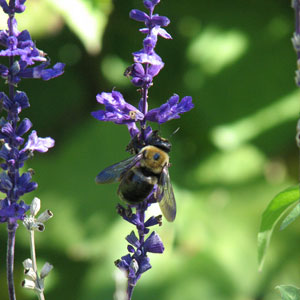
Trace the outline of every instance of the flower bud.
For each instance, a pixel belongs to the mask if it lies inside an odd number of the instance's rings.
[[[32,260],[29,258],[27,258],[27,259],[23,261],[23,263],[24,269],[28,269],[32,268]]]
[[[23,280],[21,284],[22,286],[23,287],[29,289],[35,289],[35,282],[31,280],[27,279]]]
[[[51,263],[46,262],[42,268],[41,273],[40,271],[40,275],[41,279],[45,278],[53,268],[53,265],[49,264]]]
[[[36,272],[32,269],[34,268],[28,268],[30,269],[25,269],[24,272],[25,275],[29,277],[34,281],[35,281],[37,277],[36,274]]]
[[[30,214],[34,216],[37,216],[35,215],[39,212],[41,205],[41,203],[39,198],[35,197],[32,202],[30,206]]]
[[[38,216],[37,221],[40,222],[44,223],[45,222],[51,218],[53,217],[53,213],[49,210],[44,211],[42,214],[41,214]]]

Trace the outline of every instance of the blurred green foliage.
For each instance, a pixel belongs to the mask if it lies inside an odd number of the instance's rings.
[[[167,31],[173,36],[173,41],[159,40],[157,52],[166,64],[151,88],[149,102],[151,108],[161,105],[174,93],[193,96],[195,108],[180,119],[160,127],[161,134],[168,138],[177,127],[181,129],[170,139],[173,145],[170,171],[178,206],[178,217],[173,224],[165,223],[157,229],[166,247],[164,255],[151,255],[152,270],[143,275],[136,288],[133,299],[187,300],[204,299],[222,300],[279,299],[281,294],[274,287],[280,284],[293,284],[299,287],[299,251],[300,233],[297,221],[282,232],[276,232],[272,240],[263,271],[258,273],[256,240],[262,213],[270,201],[279,191],[297,182],[298,166],[298,153],[294,140],[296,121],[298,117],[300,96],[293,79],[297,61],[290,40],[293,32],[294,14],[288,2],[284,0],[182,1],[163,0],[155,11],[172,19]],[[46,300],[72,299],[77,300],[112,299],[115,287],[113,261],[127,252],[125,237],[132,229],[115,214],[117,185],[96,186],[93,179],[102,168],[129,156],[124,150],[129,140],[127,129],[117,125],[101,123],[91,117],[90,112],[100,108],[95,99],[96,93],[118,89],[130,103],[136,105],[139,99],[136,90],[123,75],[124,69],[133,62],[131,53],[141,48],[143,36],[138,31],[141,25],[127,17],[132,8],[143,9],[142,0],[115,1],[103,0],[28,0],[26,12],[18,19],[21,27],[29,29],[38,47],[48,53],[53,62],[61,61],[67,64],[65,75],[49,82],[24,80],[18,88],[27,92],[32,107],[22,113],[31,119],[40,136],[52,136],[56,141],[56,147],[44,155],[37,154],[26,166],[36,169],[35,179],[39,184],[38,190],[25,198],[28,203],[35,196],[41,198],[43,209],[50,208],[54,213],[54,218],[49,221],[43,234],[36,234],[37,254],[41,264],[47,260],[56,266],[46,283]],[[17,232],[15,271],[18,300],[34,299],[35,295],[21,289],[19,285],[23,277],[22,261],[30,255],[27,231],[21,226]],[[7,300],[5,273],[6,229],[3,225],[0,230],[1,281],[0,300]],[[6,20],[0,15],[1,28],[5,27]],[[0,90],[7,89],[1,81]]]

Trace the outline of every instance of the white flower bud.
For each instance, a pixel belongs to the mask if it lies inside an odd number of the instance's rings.
[[[36,272],[32,269],[34,268],[28,268],[30,269],[25,269],[24,272],[25,275],[29,277],[34,281],[35,281],[37,277],[36,274]]]
[[[32,268],[32,260],[29,258],[27,258],[27,259],[23,261],[23,263],[24,269],[28,269]]]
[[[51,218],[53,217],[53,213],[49,210],[44,211],[42,214],[41,214],[38,216],[37,221],[40,222],[44,223],[45,222]]]
[[[31,280],[27,279],[23,280],[21,284],[22,286],[23,287],[29,289],[35,289],[35,282]]]
[[[36,215],[40,209],[41,205],[41,202],[39,198],[35,197],[32,202],[30,206],[30,213],[32,216],[36,216]]]
[[[53,268],[53,265],[49,264],[51,263],[46,262],[42,268],[41,273],[40,271],[40,275],[41,279],[45,278]]]
[[[139,266],[136,260],[134,259],[133,258],[130,264],[130,267],[134,270],[135,274],[136,274],[139,268]]]

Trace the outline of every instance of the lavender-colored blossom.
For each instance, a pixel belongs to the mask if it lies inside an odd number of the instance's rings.
[[[158,108],[153,109],[148,112],[145,117],[148,121],[156,122],[160,124],[164,123],[172,119],[175,119],[180,118],[180,114],[186,112],[190,110],[195,106],[192,102],[192,98],[189,96],[184,97],[179,103],[179,97],[178,95],[174,95],[168,100],[169,101]]]
[[[17,27],[17,22],[15,18],[15,13],[22,13],[25,9],[25,0],[0,0],[0,6],[7,15],[7,30],[0,30],[0,57],[7,58],[7,65],[3,64],[0,65],[0,77],[6,81],[8,93],[0,92],[0,101],[1,111],[7,115],[0,117],[0,138],[2,142],[0,150],[0,157],[2,161],[0,165],[3,171],[0,174],[0,191],[5,194],[5,198],[0,200],[0,223],[6,222],[8,231],[7,256],[7,276],[9,295],[9,299],[15,299],[13,271],[14,261],[14,255],[15,235],[18,224],[18,220],[23,220],[26,212],[29,208],[20,197],[36,189],[38,184],[32,180],[33,171],[29,171],[21,173],[21,169],[24,165],[25,161],[32,157],[33,151],[46,152],[50,148],[54,146],[54,140],[50,138],[39,138],[34,130],[26,139],[26,135],[33,125],[30,120],[26,118],[21,119],[20,114],[24,109],[30,106],[29,100],[26,93],[16,90],[17,84],[24,78],[40,78],[47,81],[60,75],[64,72],[64,64],[58,63],[51,68],[49,59],[46,53],[37,48],[30,35],[27,30],[19,31]]]
[[[42,138],[38,137],[36,132],[34,129],[30,135],[29,134],[28,141],[25,146],[21,151],[21,152],[28,151],[28,150],[32,152],[34,151],[43,152],[47,152],[49,148],[51,148],[54,146],[55,142],[52,138],[48,137],[46,138]]]
[[[18,203],[14,202],[13,203],[9,203],[8,199],[6,198],[2,200],[0,200],[0,223],[5,223],[3,222],[11,223],[15,223],[19,220],[23,220],[25,216],[26,211],[29,210],[30,206],[26,205],[23,200]]]
[[[25,0],[20,0],[10,1],[8,6],[6,0],[0,0],[0,5],[5,13],[11,15],[15,13],[20,13],[24,12],[25,8],[26,8],[24,4],[27,1]]]
[[[144,120],[144,115],[136,108],[130,104],[125,101],[122,94],[116,91],[112,91],[111,93],[104,93],[98,94],[96,98],[99,103],[104,105],[106,110],[99,110],[91,113],[93,117],[101,121],[111,121],[117,124],[126,124],[132,137],[135,136],[139,131],[135,123],[140,120]]]
[[[162,26],[164,27],[169,25],[170,21],[167,17],[163,16],[160,16],[157,14],[151,16],[142,11],[141,11],[137,9],[134,9],[130,11],[129,16],[133,19],[140,22],[144,22],[147,28],[151,28],[150,29],[156,26]]]

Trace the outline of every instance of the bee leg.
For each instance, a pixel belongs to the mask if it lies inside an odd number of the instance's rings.
[[[129,218],[131,218],[133,213],[132,214],[132,210],[130,206],[128,205],[126,209],[125,210],[125,215]]]
[[[162,224],[162,215],[158,215],[156,218],[157,221],[159,226],[163,225]]]
[[[116,209],[117,213],[121,216],[124,216],[125,214],[126,209],[120,204],[118,203],[116,207]]]

